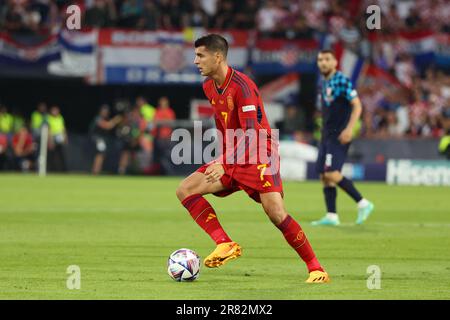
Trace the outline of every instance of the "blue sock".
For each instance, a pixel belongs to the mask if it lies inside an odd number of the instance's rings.
[[[343,178],[338,184],[338,186],[344,190],[350,197],[354,199],[355,202],[359,202],[363,198],[361,195],[354,186],[351,180],[348,179],[344,177]]]
[[[336,202],[337,192],[336,187],[331,187],[327,186],[323,188],[323,189],[325,200],[327,211],[329,213],[336,213]]]

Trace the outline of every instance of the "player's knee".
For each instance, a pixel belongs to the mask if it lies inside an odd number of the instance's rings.
[[[178,187],[177,187],[176,191],[176,195],[179,200],[182,201],[190,195],[191,195],[191,191],[190,190],[186,185],[184,181],[183,182],[182,181]]]
[[[341,174],[337,171],[332,171],[334,172],[327,172],[324,174],[324,178],[326,179],[328,186],[332,186],[330,184],[334,185],[338,182],[339,182],[341,178]]]
[[[281,224],[284,220],[286,218],[287,214],[284,208],[281,204],[277,203],[269,203],[264,206],[264,209],[269,218],[272,222],[273,224],[277,225]]]

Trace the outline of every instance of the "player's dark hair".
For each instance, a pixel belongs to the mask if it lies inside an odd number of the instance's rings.
[[[196,40],[194,44],[195,48],[197,48],[201,46],[205,46],[208,51],[217,52],[221,52],[224,56],[225,57],[227,56],[228,48],[228,43],[225,38],[217,34],[208,34],[208,35],[201,37]]]
[[[334,57],[336,57],[336,55],[334,51],[329,49],[323,49],[319,51],[319,54],[324,54],[328,53],[332,55]]]

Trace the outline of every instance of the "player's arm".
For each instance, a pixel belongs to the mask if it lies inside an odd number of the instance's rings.
[[[101,129],[108,130],[112,129],[113,128],[119,123],[121,122],[122,118],[120,115],[116,115],[115,117],[109,120],[103,119],[99,119],[98,121],[98,125]]]
[[[222,177],[225,172],[225,169],[222,164],[223,162],[224,150],[222,146],[222,154],[218,155],[218,156],[214,162],[208,166],[205,172],[206,179],[208,183],[213,183],[217,181]],[[218,138],[225,132],[223,127],[220,121],[215,117],[216,130],[218,131]],[[207,83],[212,80],[206,80],[203,84],[203,90],[208,101],[212,101],[208,94],[208,90]],[[223,141],[219,141],[217,142],[223,145]]]
[[[341,133],[339,137],[339,141],[343,144],[347,144],[352,140],[353,132],[354,128],[360,117],[362,112],[362,105],[360,100],[355,89],[353,89],[350,80],[347,86],[347,92],[346,97],[350,102],[352,109],[351,115],[347,125],[345,129]]]
[[[240,125],[244,132],[250,129],[256,129],[258,121],[257,120],[257,112],[259,105],[259,100],[254,90],[250,88],[241,87],[240,90],[237,90],[235,98],[235,103],[237,107],[238,116]]]
[[[234,148],[233,155],[237,161],[237,163],[246,163],[247,159],[243,158],[249,156],[248,161],[255,161],[254,157],[257,157],[257,150],[255,150],[255,143],[254,139],[257,139],[259,134],[258,111],[262,106],[255,90],[249,86],[250,88],[243,86],[236,93],[235,100],[235,104],[237,108],[239,123],[243,131],[243,136],[239,138]],[[253,130],[253,132],[246,132],[249,130]]]

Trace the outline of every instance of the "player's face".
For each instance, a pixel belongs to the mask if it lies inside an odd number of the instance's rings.
[[[195,48],[195,58],[194,63],[198,68],[202,76],[209,76],[213,74],[217,69],[220,63],[219,54],[208,51],[204,45],[199,47]]]
[[[325,76],[329,74],[336,69],[337,65],[337,61],[333,55],[334,54],[328,53],[319,53],[317,60],[317,63],[320,73]]]

